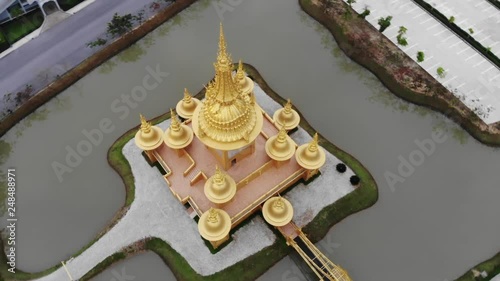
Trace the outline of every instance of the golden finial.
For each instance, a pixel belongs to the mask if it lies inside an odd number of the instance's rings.
[[[238,80],[243,80],[245,77],[245,73],[243,69],[243,66],[242,61],[240,58],[238,67],[237,71],[236,76]]]
[[[207,221],[211,223],[217,223],[218,221],[218,214],[217,210],[211,207],[209,210],[209,215],[208,213]]]
[[[170,128],[174,131],[179,131],[180,129],[180,124],[172,108],[170,110],[171,117],[171,121]]]
[[[284,112],[287,114],[291,113],[292,108],[292,104],[290,99],[288,99],[286,104],[284,106]]]
[[[278,199],[274,202],[273,207],[278,209],[282,209],[284,208],[284,204],[281,196],[278,196]]]
[[[224,33],[223,28],[222,21],[220,24],[220,30],[219,47],[219,54],[225,54],[226,52],[226,45]]]
[[[218,166],[219,165],[216,165],[215,176],[214,174],[214,179],[213,179],[215,183],[219,185],[224,183],[225,179],[224,176]]]
[[[140,114],[140,118],[141,122],[140,130],[144,133],[148,133],[151,129],[151,123],[148,122],[142,114]]]
[[[309,143],[308,147],[309,151],[314,152],[318,150],[318,135],[319,134],[315,133],[313,138],[311,142]]]
[[[191,102],[192,98],[190,94],[187,89],[186,87],[184,90],[184,96],[183,98],[184,102],[188,103]]]
[[[286,141],[287,132],[285,128],[286,128],[286,123],[283,123],[278,133],[277,139],[276,140],[281,143],[282,143]]]

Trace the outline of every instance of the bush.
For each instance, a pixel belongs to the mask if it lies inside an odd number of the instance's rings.
[[[446,76],[446,72],[444,68],[442,67],[438,67],[437,70],[437,74],[440,78],[444,78]]]
[[[369,14],[370,16],[371,11],[367,8],[365,7],[364,11],[360,14],[359,13],[359,17],[365,19]]]
[[[339,163],[336,165],[336,169],[339,173],[343,173],[346,172],[347,168],[345,164],[341,163]]]
[[[118,15],[118,13],[115,13],[112,19],[108,24],[107,33],[114,37],[114,36],[118,35],[122,35],[127,32],[131,30],[133,23],[134,18],[132,14],[126,14],[122,16]]]
[[[390,25],[391,24],[392,16],[388,16],[385,18],[381,17],[378,21],[378,23],[380,26],[379,31],[382,32],[386,30]]]
[[[408,45],[407,38],[402,36],[401,34],[397,36],[397,40],[398,44],[402,46],[406,46]]]
[[[452,23],[456,22],[455,21],[455,17],[453,16],[452,16],[449,18],[449,22]]]
[[[93,41],[92,41],[88,43],[87,44],[88,47],[93,48],[99,46],[105,45],[107,42],[108,41],[102,38],[98,38],[97,40]]]
[[[425,58],[425,56],[424,52],[420,51],[418,51],[417,54],[417,61],[419,62],[423,62]]]
[[[356,175],[354,175],[350,177],[350,181],[351,185],[356,186],[360,183],[360,178]]]

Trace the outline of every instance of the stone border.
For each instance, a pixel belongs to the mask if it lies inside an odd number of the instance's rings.
[[[8,116],[0,122],[0,137],[7,133],[13,126],[44,104],[75,83],[97,67],[122,51],[145,36],[165,22],[198,0],[178,0],[151,18],[147,20],[141,25],[129,32],[110,44],[89,57],[78,65],[67,72],[58,79],[37,93]]]
[[[373,73],[393,94],[409,102],[430,108],[441,113],[454,121],[481,143],[492,146],[500,146],[500,122],[488,125],[483,121],[471,110],[409,57],[404,52],[392,53],[388,50],[400,49],[365,20],[358,17],[357,13],[341,0],[299,0],[299,4],[304,11],[330,31],[342,51],[350,58]],[[402,82],[395,77],[394,72],[389,66],[395,66],[394,59],[395,55],[401,56],[397,66],[411,68],[410,72],[421,79],[431,90],[427,92],[419,91],[406,83]],[[378,48],[387,62],[392,63],[382,65],[367,53],[366,46],[375,47],[373,42],[367,40],[366,36],[358,36],[361,30],[373,38],[377,38],[378,43],[377,47],[381,46],[384,48]],[[333,10],[329,15],[325,13],[329,4]],[[347,17],[348,12],[353,16]]]

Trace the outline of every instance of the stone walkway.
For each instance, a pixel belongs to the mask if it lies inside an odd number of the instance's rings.
[[[241,228],[233,234],[233,241],[216,254],[211,254],[199,235],[196,222],[190,218],[185,209],[172,195],[158,170],[148,165],[139,151],[132,140],[125,145],[123,152],[126,158],[130,162],[135,181],[135,199],[126,215],[108,232],[99,240],[80,255],[66,263],[74,279],[80,278],[107,257],[138,240],[148,237],[158,237],[167,242],[179,253],[184,257],[195,271],[202,275],[210,275],[226,268],[274,243],[276,237],[269,227],[260,216],[255,217],[251,222]],[[349,170],[343,174],[338,174],[335,170],[335,165],[340,161],[335,157],[327,152],[327,161],[321,171],[322,175],[307,187],[300,183],[286,195],[294,207],[294,220],[299,227],[305,225],[313,219],[321,209],[354,190],[348,181],[353,172]],[[256,84],[256,99],[266,112],[271,113],[282,106],[270,99]],[[68,280],[67,274],[62,267],[53,273],[37,280],[44,281],[64,281]],[[300,144],[307,142],[312,138],[301,127],[291,137]],[[158,125],[164,130],[168,127],[170,119]]]

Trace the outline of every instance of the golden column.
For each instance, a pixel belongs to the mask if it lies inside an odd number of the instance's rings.
[[[199,232],[202,237],[210,242],[214,248],[216,248],[229,239],[229,234],[231,227],[231,221],[229,215],[225,211],[220,209],[210,208],[209,210],[202,214],[198,222],[198,228]]]
[[[156,126],[152,126],[150,122],[148,122],[142,114],[140,116],[141,124],[139,129],[135,136],[135,142],[137,146],[145,152],[151,162],[154,163],[156,159],[153,154],[153,151],[157,148],[161,146],[162,142],[162,136],[163,132],[160,128]]]
[[[236,183],[233,178],[226,173],[223,173],[217,165],[214,175],[208,179],[205,183],[204,188],[204,192],[207,198],[213,203],[217,204],[219,206],[228,202],[232,200],[237,190]]]
[[[293,208],[290,202],[286,199],[280,196],[276,196],[269,199],[264,203],[262,210],[264,218],[266,222],[273,226],[278,227],[283,226],[287,224],[292,220],[293,216]]]
[[[192,117],[195,110],[197,106],[201,103],[198,99],[191,96],[186,87],[184,90],[184,95],[183,99],[178,102],[176,106],[176,110],[179,116],[180,116],[185,119],[189,119]]]
[[[170,126],[165,132],[163,136],[163,140],[167,146],[177,151],[177,154],[180,156],[183,148],[187,147],[192,141],[194,135],[192,129],[188,126],[184,124],[180,123],[177,117],[172,109],[170,109],[171,117],[171,121]]]
[[[319,172],[319,168],[323,166],[326,160],[326,155],[324,150],[318,144],[318,135],[316,132],[313,138],[310,143],[299,146],[297,150],[295,155],[297,161],[299,165],[307,170],[305,176],[305,180],[309,180],[313,176]]]
[[[286,104],[285,104],[283,108],[279,109],[274,113],[273,118],[274,122],[280,126],[284,124],[286,124],[285,128],[287,131],[291,130],[295,128],[299,125],[300,121],[300,116],[297,111],[296,111],[292,108],[292,104],[290,99],[288,99]]]
[[[276,167],[280,167],[284,163],[291,159],[295,152],[295,142],[288,136],[285,127],[287,125],[283,124],[277,135],[271,137],[266,141],[265,148],[267,154],[270,158],[274,160]]]

